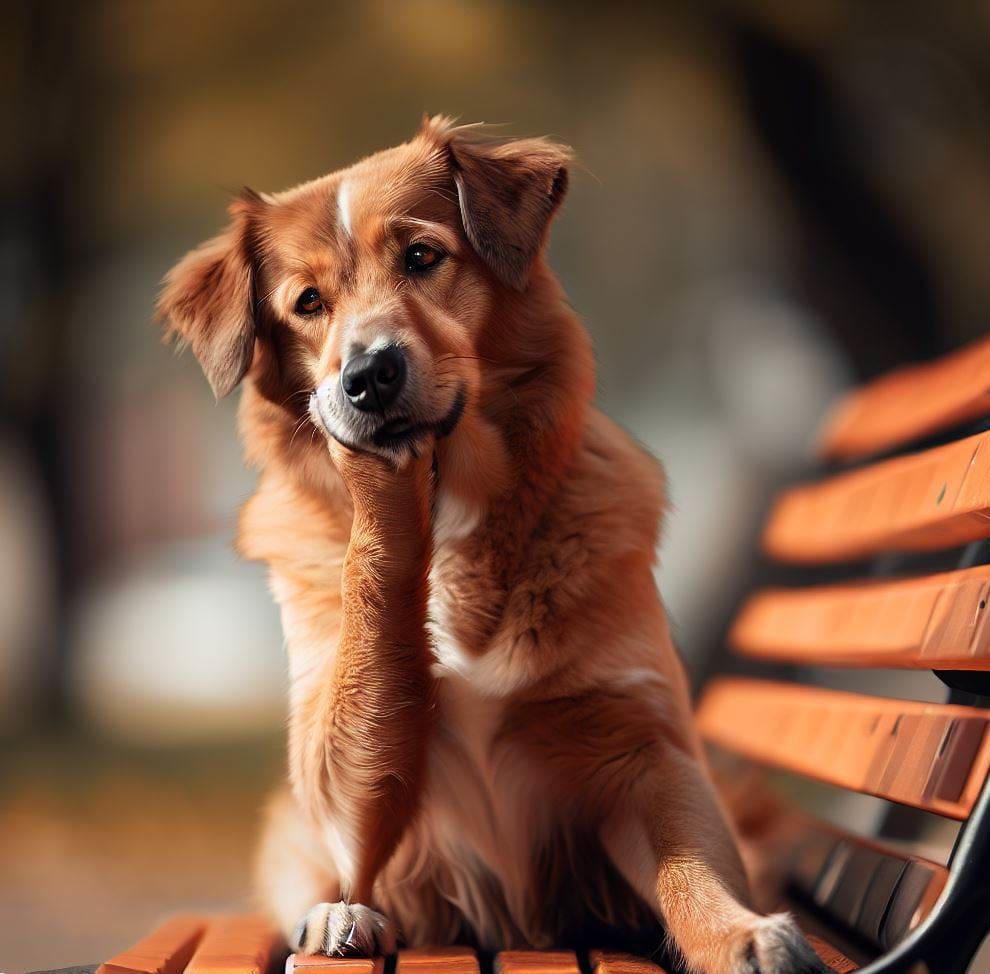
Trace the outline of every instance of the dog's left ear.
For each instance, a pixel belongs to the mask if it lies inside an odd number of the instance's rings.
[[[551,220],[560,206],[567,191],[572,154],[571,149],[542,138],[497,141],[478,137],[478,126],[453,127],[447,118],[424,119],[424,134],[445,144],[453,171],[464,230],[473,247],[503,282],[516,290],[525,290],[532,266],[544,246]]]
[[[249,235],[250,213],[258,198],[247,190],[243,196],[229,207],[231,222],[226,230],[186,255],[166,276],[157,303],[157,314],[164,324],[167,339],[176,339],[190,345],[218,399],[227,395],[237,386],[252,364],[255,339],[253,272]]]

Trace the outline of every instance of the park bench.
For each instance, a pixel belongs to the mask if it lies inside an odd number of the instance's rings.
[[[731,653],[701,693],[697,717],[754,869],[761,907],[791,909],[826,963],[836,972],[961,974],[990,929],[990,791],[983,786],[990,763],[990,409],[990,340],[969,346],[934,364],[906,368],[850,394],[828,418],[819,445],[820,469],[806,482],[785,491],[772,507],[763,535],[762,585],[745,602],[728,636]],[[394,966],[398,974],[477,974],[491,969],[502,974],[660,974],[655,961],[621,954],[511,951],[492,957],[461,948],[406,951],[385,961],[291,956],[263,918],[238,916],[176,918],[99,968],[100,974],[261,974],[285,965],[299,974],[381,974]],[[929,700],[919,701],[862,694],[861,675],[876,671],[928,670]],[[841,809],[846,791],[864,796],[872,815],[870,828],[842,828],[842,815],[815,817],[816,801]],[[916,838],[932,831],[948,837],[942,854],[923,855]]]

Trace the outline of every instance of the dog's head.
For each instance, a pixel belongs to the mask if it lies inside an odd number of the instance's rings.
[[[168,275],[158,305],[169,332],[190,344],[217,396],[227,395],[249,371],[260,393],[273,404],[310,418],[324,433],[353,448],[374,451],[399,461],[422,435],[449,436],[476,400],[480,386],[483,336],[500,316],[492,310],[526,293],[545,244],[548,227],[567,190],[569,150],[544,140],[493,141],[479,136],[475,127],[455,127],[445,118],[428,119],[412,141],[284,193],[269,196],[246,192],[230,207],[231,223],[223,233],[186,256]]]

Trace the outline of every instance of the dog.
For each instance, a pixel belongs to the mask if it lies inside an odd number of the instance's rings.
[[[593,930],[638,930],[659,922],[686,969],[701,974],[790,974],[825,970],[789,915],[755,913],[734,838],[710,781],[692,719],[688,688],[652,573],[665,499],[663,471],[631,437],[592,406],[594,367],[589,337],[544,259],[548,229],[568,190],[571,151],[546,139],[498,139],[440,116],[426,119],[411,141],[274,196],[245,191],[230,207],[228,228],[180,261],[165,279],[157,306],[168,336],[190,345],[218,398],[244,383],[238,419],[248,461],[261,470],[258,487],[241,512],[237,544],[244,557],[266,561],[283,622],[289,662],[288,787],[269,808],[257,868],[263,902],[297,950],[334,955],[392,953],[399,930],[411,945],[467,942],[488,949],[570,943]]]

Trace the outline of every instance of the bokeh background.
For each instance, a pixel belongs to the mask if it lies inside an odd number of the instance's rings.
[[[597,342],[600,403],[666,462],[673,486],[660,581],[696,681],[714,664],[727,617],[753,576],[755,527],[774,487],[803,470],[821,413],[843,387],[897,364],[935,354],[983,333],[990,313],[990,4],[837,0],[539,4],[497,0],[373,3],[147,0],[6,2],[1,33],[5,149],[0,159],[0,969],[9,973],[102,960],[171,909],[233,907],[247,902],[252,839],[265,792],[281,774],[284,666],[279,628],[260,567],[239,563],[230,549],[235,512],[252,488],[234,433],[234,399],[216,405],[194,362],[162,347],[150,313],[159,279],[177,258],[222,225],[227,199],[243,185],[277,191],[410,136],[424,110],[502,124],[513,134],[548,134],[574,145],[582,164],[553,237],[552,260]]]

